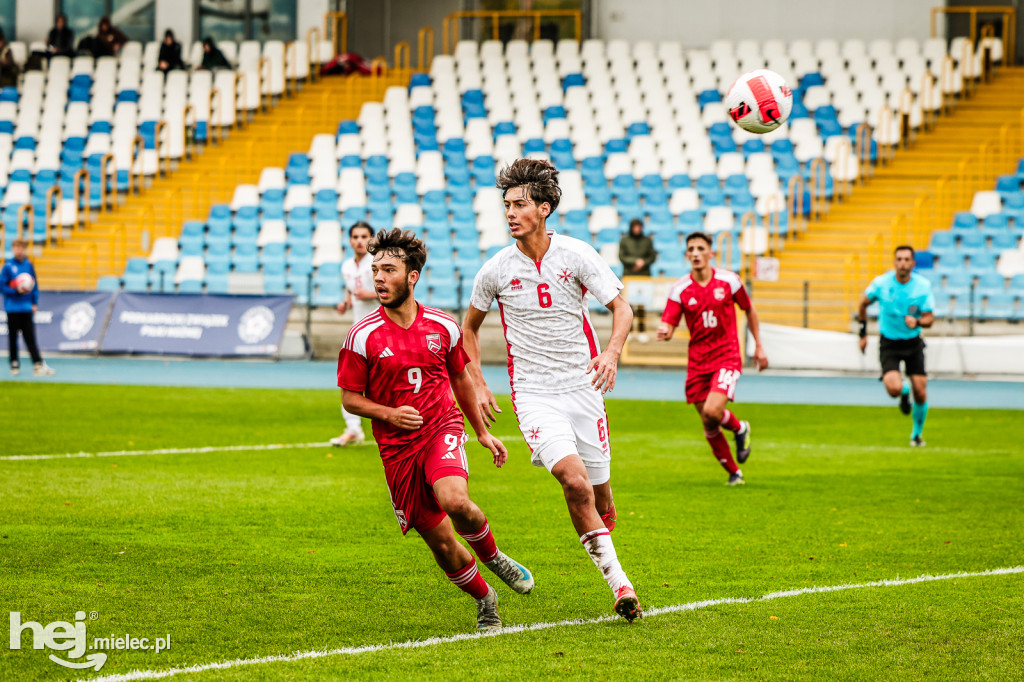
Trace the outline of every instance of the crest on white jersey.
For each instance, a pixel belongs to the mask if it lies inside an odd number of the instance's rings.
[[[437,353],[441,351],[442,349],[440,334],[434,333],[436,334],[427,334],[426,337],[427,347],[430,352]]]

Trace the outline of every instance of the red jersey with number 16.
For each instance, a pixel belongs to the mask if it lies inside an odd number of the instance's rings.
[[[454,400],[449,376],[462,373],[469,359],[463,348],[461,329],[455,320],[443,311],[418,304],[418,313],[412,325],[406,330],[389,319],[382,308],[378,308],[352,327],[339,354],[338,371],[338,386],[346,390],[362,393],[373,402],[391,407],[413,406],[423,418],[423,427],[412,431],[399,428],[387,422],[372,419],[373,434],[378,445],[404,445],[427,439],[439,429],[451,423],[462,425],[463,417]]]
[[[712,372],[721,369],[738,370],[742,368],[736,322],[735,305],[747,312],[751,306],[749,296],[739,276],[731,271],[712,269],[712,278],[703,285],[698,284],[688,275],[678,280],[671,288],[662,321],[675,327],[679,325],[681,317],[685,317],[690,336],[687,372],[696,374]]]

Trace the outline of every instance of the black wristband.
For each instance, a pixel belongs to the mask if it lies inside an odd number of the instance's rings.
[[[863,320],[859,322],[859,338],[865,338],[867,335],[867,320]]]

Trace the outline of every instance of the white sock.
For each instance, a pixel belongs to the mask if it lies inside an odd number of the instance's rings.
[[[604,577],[612,592],[616,593],[623,586],[628,586],[632,588],[632,584],[627,577],[620,564],[609,531],[603,527],[587,533],[580,537],[581,542],[593,561]]]

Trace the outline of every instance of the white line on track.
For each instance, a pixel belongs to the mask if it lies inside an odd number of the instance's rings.
[[[331,447],[330,442],[318,442],[314,443],[276,444],[223,446],[213,446],[193,448],[170,448],[150,450],[116,451],[90,453],[86,452],[55,454],[0,456],[0,461],[26,461],[60,459],[135,456],[146,456],[172,454],[199,454],[217,452],[237,452],[326,447]]]
[[[568,626],[590,625],[616,620],[618,616],[610,615],[592,619],[579,619],[508,626],[498,631],[466,633],[443,637],[434,637],[422,640],[298,652],[290,654],[241,659],[159,670],[134,671],[129,673],[87,678],[80,682],[125,682],[134,680],[155,679],[179,675],[244,666],[346,655],[350,656],[387,650],[414,649],[497,636],[502,636]],[[945,580],[1024,573],[1024,565],[976,572],[966,572],[938,575],[924,575],[913,578],[882,580],[873,582],[804,588],[774,592],[755,597],[721,598],[653,608],[645,612],[646,618],[664,614],[695,610],[719,605],[752,603],[808,594],[837,592],[865,588],[890,587]]]

